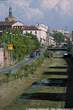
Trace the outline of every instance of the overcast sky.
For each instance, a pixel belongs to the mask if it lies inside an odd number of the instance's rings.
[[[23,22],[25,23],[23,24],[30,24],[43,23],[48,25],[49,27],[54,28],[61,28],[61,29],[63,28],[71,30],[73,30],[73,0],[0,0],[0,21],[3,20],[7,15],[8,17],[8,10],[9,6],[12,6],[13,10],[13,15],[17,17],[18,19],[19,20]]]

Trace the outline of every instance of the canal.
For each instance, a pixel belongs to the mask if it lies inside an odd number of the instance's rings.
[[[69,68],[68,62],[63,56],[64,52],[62,51],[58,51],[53,53],[53,57],[51,62],[48,66],[47,64],[44,72],[43,70],[43,78],[40,80],[33,83],[32,84],[28,89],[29,90],[23,91],[25,92],[21,94],[21,95],[17,97],[15,101],[11,106],[4,110],[24,110],[24,108],[65,108],[67,99],[66,97],[68,96],[67,94],[68,88],[67,90],[68,82],[68,75],[69,77],[68,70],[69,72],[68,68]]]

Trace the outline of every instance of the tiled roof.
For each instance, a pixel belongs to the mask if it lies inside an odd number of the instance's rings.
[[[5,25],[10,25],[14,24],[14,22],[10,22],[0,21],[0,26]]]
[[[35,26],[31,25],[30,26],[28,25],[23,25],[23,30],[41,30],[39,29]],[[0,21],[0,26],[11,26],[15,24],[16,23],[18,22],[10,22]],[[17,24],[17,26],[18,26],[18,25]]]
[[[38,30],[38,28],[34,26],[24,26],[24,28],[22,29],[27,30]]]

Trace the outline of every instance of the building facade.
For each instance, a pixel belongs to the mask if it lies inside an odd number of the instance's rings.
[[[49,46],[56,46],[56,43],[53,37],[51,36],[49,36]]]
[[[40,31],[38,34],[38,38],[40,38],[41,43],[47,45],[48,45],[48,26],[47,26],[43,24],[37,24],[36,26]]]
[[[0,48],[0,66],[1,68],[4,64],[4,49],[2,48]]]
[[[47,33],[48,31],[48,27],[43,24],[38,24],[34,26],[24,26],[23,33],[24,34],[28,33],[32,33],[33,35],[37,35],[36,36],[40,42],[40,43],[44,45],[48,45],[47,41],[48,43],[48,37]]]
[[[5,18],[5,22],[13,22],[17,21],[17,18],[12,15],[12,7],[9,7],[9,13],[8,17]]]
[[[9,14],[8,17],[5,18],[5,21],[1,21],[0,24],[0,35],[2,35],[2,34],[5,30],[12,29],[21,29],[23,33],[23,34],[28,33],[32,33],[33,35],[37,35],[36,36],[40,42],[42,44],[47,45],[48,43],[47,44],[48,40],[48,34],[47,36],[48,30],[48,26],[47,26],[43,24],[38,24],[34,26],[30,25],[32,26],[27,25],[29,26],[23,25],[25,24],[19,21],[17,21],[16,16],[15,18],[12,14],[12,9],[10,6],[9,10]]]
[[[12,24],[12,29],[22,29],[23,31],[24,25],[24,24],[19,21],[16,22]]]
[[[12,16],[12,8],[10,6],[9,11],[9,16],[5,18],[5,20],[4,21],[0,21],[0,34],[1,34],[6,30],[11,29],[13,24],[16,22],[16,18]]]

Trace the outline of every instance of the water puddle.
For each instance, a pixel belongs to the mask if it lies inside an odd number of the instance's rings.
[[[60,69],[67,69],[69,67],[67,66],[49,66],[48,68]]]
[[[50,79],[52,78],[48,79],[50,78],[46,79],[36,82],[35,82],[31,85],[35,85],[36,87],[36,85],[45,86],[54,86],[65,87],[67,83],[67,79],[62,78],[60,79],[61,78],[55,79]]]
[[[21,95],[20,98],[21,99],[26,100],[24,99],[29,100],[44,100],[57,101],[65,101],[65,93],[31,93],[27,94],[29,93],[25,93]]]
[[[49,72],[47,71],[42,74],[47,75],[67,75],[67,72],[55,72],[57,71],[53,72]]]

